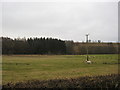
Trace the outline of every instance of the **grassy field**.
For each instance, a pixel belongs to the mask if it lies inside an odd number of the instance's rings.
[[[90,76],[99,75],[103,75],[115,73],[118,73],[118,55],[90,55],[90,60],[94,63],[90,64],[86,64],[85,62],[86,58],[85,55],[15,55],[5,56],[3,54],[2,59],[2,74],[3,84],[5,84],[9,82],[11,82],[15,83],[20,81],[33,80],[35,79],[40,80],[58,79],[61,78],[72,78],[89,75]]]

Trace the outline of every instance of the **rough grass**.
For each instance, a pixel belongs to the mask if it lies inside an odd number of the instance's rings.
[[[9,56],[3,56],[2,71],[3,84],[5,84],[9,82],[15,83],[17,82],[21,82],[29,80],[44,80],[57,79],[72,78],[76,78],[82,76],[93,76],[100,75],[113,74],[118,73],[118,56],[116,55],[90,55],[90,60],[94,63],[90,64],[86,64],[85,62],[86,58],[85,55],[11,55]]]

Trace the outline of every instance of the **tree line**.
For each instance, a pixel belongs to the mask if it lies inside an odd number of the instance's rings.
[[[109,43],[111,42],[107,43],[98,43],[100,42],[96,43],[85,43],[81,42],[83,43],[78,43],[71,41],[67,42],[66,43],[67,47],[66,45],[67,50],[66,48],[67,52],[67,53],[72,54],[78,55],[82,55],[87,53],[87,48],[88,50],[88,54],[118,54],[118,53],[120,50],[118,49],[120,49],[118,45],[120,44],[118,43]]]
[[[10,38],[6,37],[2,37],[2,54],[66,54],[66,48],[65,41],[60,40],[51,38],[44,38],[40,37],[42,38],[36,38],[38,37],[34,38],[28,38],[27,40],[25,39],[14,39],[14,40]]]
[[[21,38],[13,39],[6,37],[1,37],[2,41],[1,40],[2,44],[2,54],[60,54],[77,55],[86,54],[87,52],[87,48],[85,47],[88,47],[88,53],[91,54],[117,54],[118,52],[118,43],[89,43],[87,44],[83,42],[82,43],[78,42],[77,44],[77,42],[69,41],[64,41],[59,39],[47,38],[36,38],[38,37],[34,38],[27,38],[29,39]]]

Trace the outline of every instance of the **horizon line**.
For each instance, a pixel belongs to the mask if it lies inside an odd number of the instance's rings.
[[[85,43],[87,41],[77,41],[68,39],[69,40],[63,39],[62,39],[54,37],[36,37],[38,36],[32,37],[19,37],[21,36],[15,37],[11,37],[5,36],[1,36],[0,38],[5,37],[5,38],[9,38],[14,40],[15,39],[26,39],[26,40],[30,38],[46,38],[59,39],[65,41],[72,41],[77,43],[78,42],[78,43],[81,42]],[[99,43],[120,43],[119,39],[118,41],[104,41],[100,40],[101,42]],[[91,40],[90,44],[91,43],[98,43],[98,40]]]

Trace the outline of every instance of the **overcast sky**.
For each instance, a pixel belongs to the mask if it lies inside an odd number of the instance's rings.
[[[2,36],[7,36],[12,38],[23,37],[49,37],[58,38],[64,40],[83,41],[85,41],[85,34],[89,33],[90,34],[89,38],[92,40],[111,41],[118,41],[118,3],[116,2],[16,2],[5,2],[3,3],[2,4]]]

